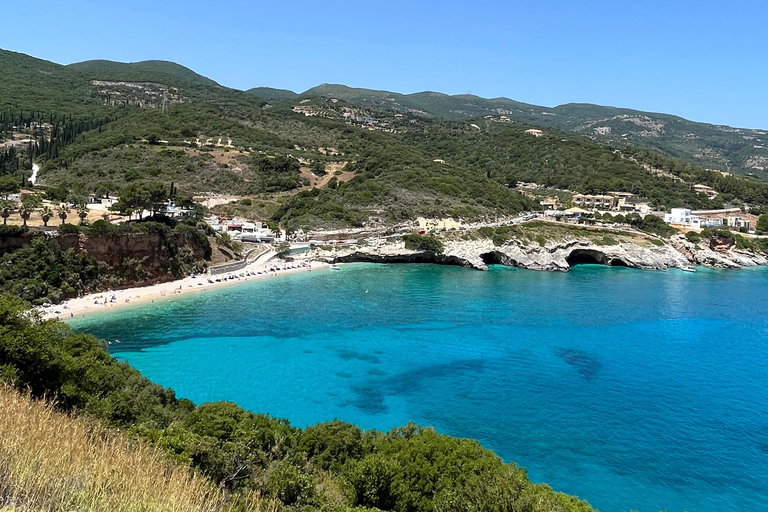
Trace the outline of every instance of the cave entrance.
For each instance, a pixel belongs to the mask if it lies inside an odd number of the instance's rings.
[[[608,259],[605,254],[599,251],[587,249],[577,249],[572,251],[566,259],[566,261],[570,267],[581,264],[592,264],[625,267],[630,267],[627,263],[621,259],[617,258]]]
[[[595,264],[604,265],[608,264],[604,254],[594,250],[576,249],[571,252],[566,259],[566,261],[570,267],[582,264]]]
[[[504,264],[501,257],[501,254],[495,251],[479,255],[485,265],[495,265]]]

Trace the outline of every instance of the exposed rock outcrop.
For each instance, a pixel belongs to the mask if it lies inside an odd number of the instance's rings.
[[[317,248],[309,253],[309,257],[331,262],[375,262],[386,263],[407,262],[418,263],[422,262],[456,265],[483,270],[490,264],[498,264],[536,270],[567,271],[574,265],[581,263],[590,263],[658,270],[689,265],[689,261],[669,244],[656,245],[648,240],[618,243],[614,245],[599,245],[587,239],[576,239],[540,244],[527,244],[515,239],[498,246],[488,239],[481,238],[473,240],[453,240],[445,242],[443,252],[439,254],[428,251],[406,250],[404,242],[378,240],[363,246],[325,249]]]
[[[695,243],[687,240],[684,236],[680,235],[672,238],[672,245],[692,262],[703,266],[719,268],[738,268],[768,265],[768,258],[761,254],[736,248],[735,240],[720,236],[714,236],[710,239]]]

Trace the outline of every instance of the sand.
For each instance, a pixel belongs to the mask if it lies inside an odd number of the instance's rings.
[[[241,270],[212,277],[206,274],[148,286],[95,293],[65,301],[61,304],[37,308],[45,319],[83,317],[101,312],[113,311],[114,309],[143,303],[172,299],[182,295],[235,284],[289,274],[304,272],[310,272],[315,269],[328,268],[328,264],[320,262],[282,262],[278,261],[250,265]]]

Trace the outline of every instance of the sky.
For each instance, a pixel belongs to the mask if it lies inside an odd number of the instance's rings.
[[[325,82],[405,93],[429,90],[452,94],[472,93],[484,97],[500,97],[550,107],[565,103],[592,103],[674,114],[696,121],[750,128],[768,128],[768,41],[765,30],[768,14],[767,0],[670,0],[604,1],[600,0],[416,1],[395,0],[261,1],[144,1],[120,2],[81,0],[31,2],[4,0],[0,13],[0,47],[63,64],[95,59],[129,62],[157,59],[175,61],[226,86],[242,89],[264,86],[302,91]]]

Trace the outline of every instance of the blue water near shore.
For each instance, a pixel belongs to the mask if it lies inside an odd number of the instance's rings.
[[[248,409],[290,419],[297,427],[338,418],[368,428],[385,430],[413,421],[452,435],[475,438],[504,458],[527,468],[531,479],[583,498],[602,511],[677,512],[764,512],[768,507],[768,272],[764,269],[732,271],[658,272],[580,265],[569,273],[550,273],[495,267],[488,272],[428,265],[366,265],[345,265],[340,272],[316,271],[188,295],[165,302],[105,313],[71,323],[75,329],[122,342],[111,346],[114,356],[128,361],[149,378],[196,402],[232,400]]]

